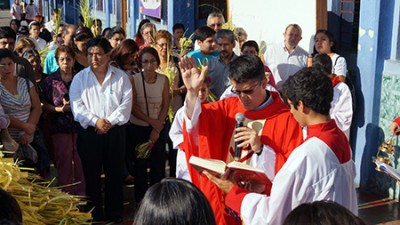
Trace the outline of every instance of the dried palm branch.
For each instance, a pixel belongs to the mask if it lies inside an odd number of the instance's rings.
[[[56,187],[49,187],[53,183],[41,181],[40,177],[34,174],[27,172],[28,168],[22,168],[18,167],[17,163],[13,163],[12,159],[0,158],[0,187],[11,194],[17,201],[22,210],[23,218],[23,224],[36,224],[40,225],[51,224],[64,224],[66,225],[91,224],[91,213],[80,212],[79,208],[86,203],[83,197],[75,196],[65,193]]]

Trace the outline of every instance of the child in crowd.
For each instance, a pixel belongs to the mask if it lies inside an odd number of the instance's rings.
[[[29,31],[31,40],[33,40],[36,46],[36,50],[40,51],[41,50],[46,47],[47,43],[45,40],[40,37],[39,38],[40,30],[40,23],[36,21],[34,21],[29,24]]]
[[[187,54],[188,58],[192,56],[195,60],[196,64],[199,66],[200,64],[204,65],[208,65],[208,60],[217,56],[218,56],[218,52],[216,50],[215,37],[214,37],[216,32],[211,28],[207,26],[202,26],[196,30],[194,34],[194,38],[196,41],[199,47],[199,49],[192,51]]]
[[[186,158],[185,153],[183,149],[183,133],[182,133],[184,117],[183,111],[183,107],[178,110],[176,114],[169,133],[171,139],[173,143],[173,148],[178,150],[177,156],[176,171],[176,177],[191,181],[190,175],[188,170]],[[209,82],[208,83],[207,78],[203,83],[199,91],[199,99],[202,104],[208,103],[207,97],[210,91],[208,86]]]

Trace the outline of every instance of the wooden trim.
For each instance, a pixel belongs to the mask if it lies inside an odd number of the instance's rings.
[[[230,20],[231,18],[230,3],[230,1],[228,0],[226,0],[226,22]]]
[[[127,1],[130,1],[128,0],[124,0],[120,1],[122,2],[122,13],[121,11],[122,16],[121,21],[122,19],[121,23],[121,27],[126,31],[127,15],[128,10],[127,7]]]
[[[316,0],[316,29],[326,29],[328,28],[327,19],[327,0]]]

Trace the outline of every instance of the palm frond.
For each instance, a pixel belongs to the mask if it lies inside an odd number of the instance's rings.
[[[55,28],[54,33],[57,34],[58,34],[59,28],[61,23],[61,19],[62,9],[58,9],[58,12],[55,23]]]
[[[93,24],[93,19],[91,15],[90,4],[90,0],[81,0],[79,5],[79,9],[80,13],[82,16],[84,20],[83,26],[84,25],[86,27],[91,28],[91,27]]]

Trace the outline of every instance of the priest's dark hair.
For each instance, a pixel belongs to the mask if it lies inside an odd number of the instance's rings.
[[[317,201],[310,203],[305,203],[299,206],[292,211],[286,218],[283,225],[331,225],[336,224],[359,225],[365,225],[364,221],[355,215],[349,210],[341,205],[335,202],[331,201]]]
[[[283,96],[285,103],[289,105],[288,102],[289,99],[296,110],[301,100],[304,105],[308,107],[317,113],[325,115],[329,115],[331,104],[333,97],[333,90],[332,83],[326,73],[321,70],[317,68],[303,68],[292,76],[289,77],[283,85]]]
[[[138,225],[157,225],[161,224],[168,225],[215,225],[216,223],[211,206],[201,191],[191,183],[185,180],[173,178],[164,178],[161,182],[154,185],[148,189],[141,203],[134,220],[133,224]]]
[[[250,80],[257,81],[261,81],[265,78],[264,65],[261,60],[258,56],[243,55],[238,57],[228,64],[229,76],[230,80],[238,83],[242,83],[246,82]]]

